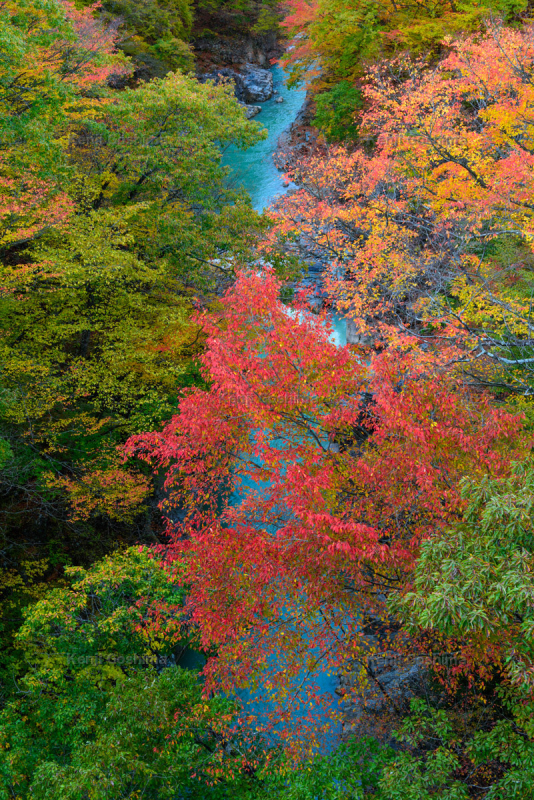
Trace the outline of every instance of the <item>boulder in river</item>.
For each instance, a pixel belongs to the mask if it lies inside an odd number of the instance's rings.
[[[259,102],[263,102],[269,99],[273,93],[273,76],[270,70],[247,64],[245,72],[237,77],[236,82],[237,94],[240,100],[248,104]]]
[[[256,116],[262,110],[261,106],[255,105],[249,105],[240,101],[240,105],[241,105],[245,113],[246,119],[250,119]]]
[[[229,68],[221,68],[217,69],[212,72],[199,76],[199,81],[204,82],[209,79],[213,80],[217,84],[224,81],[233,81],[235,88],[235,96],[242,103],[246,105],[254,105],[259,102],[263,102],[269,99],[273,94],[273,76],[270,70],[261,68],[248,63],[242,73]]]

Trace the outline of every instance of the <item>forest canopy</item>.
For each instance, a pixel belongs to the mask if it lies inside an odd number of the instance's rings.
[[[533,384],[534,31],[529,0],[447,3],[377,0],[292,0],[285,10],[272,3],[218,2],[7,0],[0,4],[0,670],[0,799],[127,800],[267,800],[527,800],[534,797],[534,541]],[[285,142],[302,141],[284,154],[286,193],[261,214],[229,177],[223,153],[252,147],[268,135],[237,100],[227,67],[205,60],[232,49],[249,54],[273,38],[294,83],[306,82],[308,105]]]

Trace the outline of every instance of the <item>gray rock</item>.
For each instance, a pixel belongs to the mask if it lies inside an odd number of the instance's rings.
[[[284,99],[281,97],[276,97],[274,102],[278,104],[280,104],[284,102]]]
[[[410,658],[397,653],[390,653],[386,655],[370,655],[368,659],[368,682],[363,681],[358,665],[339,676],[339,686],[335,693],[341,696],[343,735],[372,735],[394,746],[390,733],[390,723],[407,712],[411,698],[417,697],[429,697],[428,667],[422,658]],[[365,636],[366,643],[376,648],[375,637]]]
[[[273,77],[271,71],[253,65],[247,64],[245,73],[237,76],[236,81],[237,94],[238,98],[248,104],[253,104],[257,102],[263,102],[271,98],[273,92]]]
[[[199,82],[203,83],[209,80],[213,80],[215,84],[233,82],[236,90],[236,97],[237,95],[237,85],[238,73],[233,69],[224,67],[220,67],[211,72],[196,76]]]
[[[347,318],[346,325],[347,343],[357,345],[363,347],[369,347],[373,345],[375,340],[372,336],[360,333],[355,322]]]
[[[258,102],[263,102],[269,99],[273,93],[273,77],[270,70],[261,68],[248,63],[243,74],[231,68],[219,68],[210,73],[199,76],[199,81],[204,82],[209,79],[214,81],[216,84],[230,81],[234,83],[234,89],[236,98],[242,103],[246,105],[254,105]]]
[[[238,64],[253,63],[263,67],[268,67],[271,59],[280,55],[280,44],[277,34],[274,30],[261,34],[251,36],[250,34],[241,36],[235,32],[231,35],[225,35],[223,30],[218,30],[216,35],[205,35],[194,39],[193,43],[195,51],[211,53],[213,61],[218,64],[231,66]]]
[[[250,119],[256,116],[262,110],[261,106],[253,105],[248,105],[244,103],[240,102],[240,104],[243,108],[247,119]]]

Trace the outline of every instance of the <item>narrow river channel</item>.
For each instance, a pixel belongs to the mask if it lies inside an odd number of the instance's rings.
[[[223,163],[231,168],[230,180],[238,185],[242,185],[250,194],[254,208],[258,211],[263,211],[278,197],[286,192],[289,187],[284,185],[281,173],[277,170],[273,159],[280,135],[290,127],[295,120],[305,101],[305,92],[301,89],[288,89],[285,83],[285,74],[281,67],[277,66],[273,68],[274,88],[278,91],[269,101],[262,103],[262,111],[254,118],[268,129],[268,138],[246,151],[231,146],[225,153]],[[313,684],[327,700],[337,705],[336,689],[338,677],[323,671],[313,676]],[[346,342],[346,327],[343,319],[334,314],[332,319],[333,325],[333,339],[338,346],[344,346]],[[339,724],[334,724],[327,738],[323,738],[321,749],[326,750],[334,746],[341,731]],[[260,717],[269,713],[269,708],[261,708],[253,696],[247,698],[241,693],[242,698],[252,703],[252,710]],[[328,719],[318,710],[318,728]],[[270,667],[275,672],[278,666],[273,657]],[[257,490],[261,487],[250,485],[249,490]],[[247,488],[243,486],[242,495],[247,492]],[[235,502],[240,502],[243,496],[239,496]],[[303,676],[299,676],[297,683],[302,681]],[[282,98],[283,102],[277,102],[277,98]],[[295,713],[299,714],[298,707]]]
[[[268,138],[245,151],[231,145],[224,154],[223,163],[231,169],[231,182],[244,187],[252,199],[253,208],[261,212],[266,208],[280,195],[288,189],[284,186],[281,173],[276,169],[273,158],[280,135],[291,126],[305,102],[305,92],[301,89],[288,89],[285,83],[285,73],[279,65],[272,68],[274,89],[277,93],[269,100],[261,103],[262,110],[254,119],[262,124],[268,131]]]

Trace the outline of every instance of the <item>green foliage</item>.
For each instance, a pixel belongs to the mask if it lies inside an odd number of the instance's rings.
[[[12,694],[0,716],[0,798],[63,798],[71,800],[118,800],[125,797],[176,798],[177,792],[197,798],[222,796],[208,784],[241,781],[242,750],[231,746],[226,732],[234,714],[232,703],[222,698],[203,699],[197,674],[154,660],[163,653],[170,653],[183,637],[177,615],[183,595],[157,561],[137,548],[107,559],[88,570],[68,569],[71,587],[54,590],[28,610],[25,622],[15,641],[24,658],[24,671],[12,688]],[[147,632],[151,608],[165,609],[165,636]]]
[[[0,301],[0,333],[4,353],[4,415],[7,422],[24,424],[27,417],[37,420],[63,402],[68,409],[77,401],[83,403],[85,411],[103,416],[113,414],[114,423],[133,430],[155,423],[171,411],[169,399],[187,378],[188,363],[180,357],[180,343],[193,335],[188,321],[187,306],[161,265],[149,265],[138,258],[132,248],[133,236],[128,229],[129,217],[140,210],[134,206],[128,212],[104,209],[75,217],[64,235],[52,232],[41,239],[33,251],[38,265],[5,271],[5,279],[11,289]],[[57,433],[64,449],[68,429],[58,424]],[[47,420],[48,448],[54,443],[52,420]]]
[[[157,58],[166,63],[173,71],[180,70],[184,72],[189,72],[193,70],[194,66],[194,61],[191,49],[184,41],[175,37],[159,38],[150,48],[150,52]]]
[[[225,35],[236,33],[254,34],[258,35],[278,30],[281,12],[276,0],[196,0],[195,4],[198,17],[203,19],[207,18],[209,26],[202,31],[201,35],[219,35],[214,31],[221,31],[220,24]]]
[[[446,713],[429,708],[421,701],[412,701],[412,714],[404,723],[398,735],[400,740],[413,748],[423,745],[430,741],[431,749],[422,757],[409,752],[398,754],[393,762],[385,768],[381,788],[388,800],[429,800],[433,797],[439,797],[445,800],[466,800],[469,796],[468,789],[464,783],[454,778],[454,773],[461,767],[458,755],[450,746],[453,739],[452,725]]]
[[[9,706],[0,722],[0,731],[5,743],[11,743],[3,768],[3,797],[8,798],[14,790],[19,797],[43,798],[60,797],[69,800],[112,800],[141,797],[157,800],[172,799],[182,792],[193,798],[217,797],[221,792],[213,791],[205,784],[211,779],[210,766],[225,774],[219,763],[225,759],[213,730],[226,709],[222,701],[209,701],[201,714],[198,709],[202,702],[196,675],[173,666],[159,674],[149,669],[126,678],[107,692],[84,682],[74,684],[64,696],[31,696]]]
[[[534,590],[532,577],[534,512],[534,469],[531,462],[515,464],[512,478],[504,480],[485,478],[479,483],[464,478],[461,491],[468,504],[464,523],[437,534],[422,544],[421,553],[415,572],[414,589],[393,604],[407,619],[407,627],[433,629],[448,636],[457,636],[466,641],[466,655],[473,648],[479,663],[490,650],[495,660],[497,651],[511,681],[527,693],[532,689],[532,669],[534,661],[534,614],[531,600]]]
[[[278,8],[274,4],[269,3],[261,5],[256,21],[251,29],[254,34],[262,34],[274,31],[278,31],[280,22],[280,16]]]
[[[140,548],[131,548],[124,552],[111,555],[89,568],[67,567],[64,572],[71,584],[68,588],[56,588],[48,592],[45,598],[30,606],[25,613],[25,621],[16,636],[16,643],[30,666],[25,681],[36,684],[62,682],[67,667],[74,674],[92,678],[101,685],[109,679],[113,682],[121,677],[122,671],[129,673],[133,657],[154,661],[161,652],[168,654],[182,639],[180,612],[183,599],[183,591],[149,552]],[[155,613],[164,625],[157,628],[150,623]],[[122,662],[127,665],[123,670],[113,665]]]
[[[313,122],[324,133],[328,142],[337,142],[347,139],[355,139],[359,130],[355,120],[355,115],[362,104],[361,91],[347,81],[341,81],[332,88],[316,96],[316,113]]]
[[[0,79],[7,87],[26,58],[36,70],[21,110],[13,93],[4,92],[0,136],[11,157],[8,173],[0,162],[0,254],[3,258],[0,303],[0,433],[14,457],[2,460],[2,545],[5,558],[12,564],[23,557],[26,540],[12,531],[22,528],[38,550],[33,556],[86,563],[116,546],[118,536],[129,542],[155,535],[145,513],[150,484],[142,474],[121,463],[115,448],[131,433],[154,428],[173,413],[181,389],[199,380],[194,360],[202,344],[202,334],[189,318],[199,292],[207,299],[231,276],[233,257],[246,256],[260,226],[246,199],[226,189],[220,151],[230,142],[246,147],[262,135],[257,124],[248,122],[228,87],[203,85],[178,73],[114,94],[103,83],[115,67],[112,33],[108,35],[87,9],[74,12],[71,26],[66,18],[57,33],[50,27],[63,7],[49,0],[39,37],[24,16],[11,18],[10,40],[19,45],[0,69]],[[68,52],[47,70],[47,46],[61,34],[77,53],[78,36],[91,51],[69,83],[61,78]],[[47,127],[33,130],[44,115]],[[31,174],[23,172],[31,161]]]
[[[340,746],[329,755],[316,757],[310,764],[306,762],[288,775],[281,796],[286,800],[351,800],[362,800],[377,789],[384,765],[388,763],[394,753],[391,749],[381,746],[374,740],[367,737],[352,739]]]
[[[6,464],[13,458],[13,452],[8,442],[4,439],[0,439],[0,469],[3,469]]]
[[[154,63],[148,62],[153,74],[162,75],[169,71],[192,71],[194,64],[191,48],[187,43],[191,34],[194,17],[193,3],[189,0],[103,0],[101,7],[107,14],[121,21],[121,50],[129,56],[137,63],[146,64],[146,54],[158,60]],[[82,0],[83,5],[92,6],[92,0]]]
[[[325,755],[319,755],[299,763],[290,763],[283,751],[277,754],[278,758],[269,762],[265,767],[258,770],[254,781],[247,785],[242,786],[237,796],[241,800],[267,800],[268,798],[284,800],[362,800],[366,797],[375,797],[384,766],[389,763],[394,753],[390,748],[379,745],[377,741],[367,737],[349,739]]]
[[[403,724],[397,737],[409,751],[397,753],[394,759],[385,765],[378,797],[388,800],[430,800],[435,797],[444,800],[468,800],[477,788],[486,800],[528,800],[534,797],[534,741],[532,737],[532,705],[517,708],[513,719],[498,720],[487,730],[466,732],[462,719],[444,710],[431,709],[424,701],[412,700],[410,715]]]
[[[420,629],[435,631],[457,642],[470,669],[487,680],[492,670],[502,669],[504,681],[496,691],[502,702],[502,710],[479,730],[467,723],[478,698],[468,693],[469,709],[435,710],[422,701],[412,701],[412,714],[403,724],[398,738],[410,749],[386,766],[381,787],[388,800],[428,800],[434,796],[454,800],[471,797],[474,786],[484,787],[483,798],[527,800],[534,797],[534,740],[532,690],[534,647],[532,603],[534,588],[532,581],[534,493],[534,468],[530,462],[515,464],[512,477],[504,479],[463,480],[462,494],[468,502],[464,521],[424,541],[415,572],[413,590],[392,602],[392,608],[403,616],[407,629],[416,632]]]
[[[146,41],[153,44],[159,40],[172,38],[187,40],[190,34],[193,22],[193,10],[191,0],[104,0],[102,4],[103,8],[115,16],[124,20],[128,28],[132,29]]]
[[[11,558],[19,559],[17,550],[25,547],[23,538],[8,546],[10,531],[20,524],[20,497],[25,495],[32,500],[26,514],[26,532],[34,530],[36,510],[51,518],[49,530],[65,540],[58,548],[71,550],[69,531],[74,527],[86,537],[94,536],[94,521],[104,518],[131,523],[148,492],[146,481],[120,464],[115,448],[132,430],[143,430],[171,414],[180,388],[195,380],[194,353],[197,330],[189,321],[189,302],[180,296],[180,285],[167,275],[163,264],[147,264],[136,256],[128,226],[128,213],[103,209],[75,217],[66,233],[50,232],[34,247],[38,263],[3,270],[4,281],[11,289],[0,298],[0,350],[3,364],[0,399],[0,427],[14,455],[3,465],[2,480],[8,495],[2,509],[2,530]],[[83,556],[78,542],[77,558]]]
[[[216,208],[235,200],[235,196],[224,190],[225,171],[221,167],[221,148],[233,142],[241,147],[249,147],[267,134],[260,132],[259,125],[246,119],[229,86],[214,86],[212,82],[200,84],[192,77],[172,73],[163,79],[157,79],[120,93],[120,98],[106,110],[107,116],[98,128],[92,127],[96,145],[86,153],[85,167],[105,157],[104,164],[111,172],[108,190],[112,196],[112,202],[121,203],[141,200],[160,201],[158,209],[171,210],[179,219],[183,214],[184,204],[189,212],[193,206]]]

